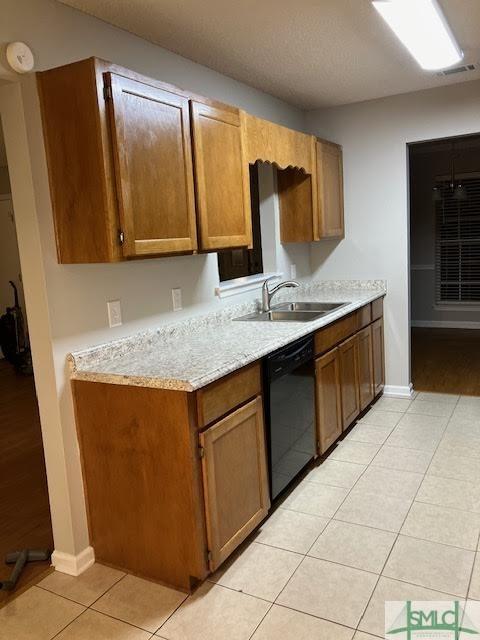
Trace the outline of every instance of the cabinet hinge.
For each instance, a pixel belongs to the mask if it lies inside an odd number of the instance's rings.
[[[205,452],[204,447],[200,446],[198,447],[199,457],[200,459],[204,458],[205,454]]]
[[[124,243],[125,238],[124,233],[122,230],[119,230],[118,235],[118,237],[120,245],[123,245]]]
[[[211,563],[212,559],[212,554],[211,550],[207,549],[206,551],[207,559],[208,563]]]
[[[105,85],[103,89],[103,93],[105,101],[106,100],[111,100],[112,98],[112,91],[111,86],[107,85]]]

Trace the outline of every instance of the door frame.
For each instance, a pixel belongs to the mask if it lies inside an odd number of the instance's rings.
[[[407,187],[407,258],[408,280],[408,347],[410,387],[412,398],[415,391],[413,377],[413,372],[412,323],[412,265],[411,252],[412,230],[412,210],[411,163],[412,151],[414,147],[424,144],[440,143],[448,141],[455,141],[460,139],[480,136],[480,130],[475,129],[469,132],[465,132],[448,135],[440,135],[414,140],[407,140],[406,145],[406,165]]]
[[[73,511],[68,479],[66,452],[61,420],[49,314],[48,295],[36,197],[32,169],[32,160],[27,131],[27,123],[22,92],[34,87],[34,77],[27,77],[25,83],[16,77],[11,79],[10,73],[0,85],[0,120],[4,135],[20,261],[31,350],[45,459],[54,544],[56,550],[52,556],[52,563],[57,569],[75,576],[94,563],[93,551],[83,550],[82,554],[77,555]]]

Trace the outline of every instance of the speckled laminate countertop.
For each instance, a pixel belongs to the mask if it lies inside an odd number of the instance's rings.
[[[275,296],[273,305],[283,301],[326,302],[348,302],[349,304],[332,313],[309,322],[240,322],[232,320],[256,310],[258,303],[254,302],[241,305],[233,305],[222,310],[164,326],[68,355],[72,379],[157,388],[194,391],[298,339],[326,326],[386,293],[385,281],[322,281],[305,284],[296,289],[284,289]]]

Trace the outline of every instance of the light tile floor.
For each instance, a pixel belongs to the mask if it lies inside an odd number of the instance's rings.
[[[458,598],[480,599],[480,399],[419,392],[413,401],[383,397],[321,465],[312,470],[260,529],[256,535],[191,596],[97,564],[76,579],[57,572],[50,575],[0,610],[0,640],[227,640],[316,640],[373,640],[384,635],[384,600],[436,600]]]

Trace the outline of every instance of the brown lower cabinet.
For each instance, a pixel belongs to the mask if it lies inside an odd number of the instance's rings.
[[[76,380],[72,382],[87,507],[90,541],[99,562],[188,591],[218,567],[267,515],[270,505],[262,398],[261,362],[257,361],[194,392],[149,388]],[[368,403],[382,390],[384,384],[382,304],[377,304],[375,309],[362,309],[316,332],[316,413],[318,453],[325,453]],[[374,317],[374,322],[363,326]]]
[[[385,383],[384,356],[384,328],[383,317],[381,317],[372,324],[372,348],[373,366],[374,378],[373,383],[375,396],[379,394],[383,390]]]
[[[342,432],[342,419],[339,350],[335,348],[316,360],[315,364],[316,380],[316,403],[318,442],[318,448],[320,453],[324,453],[340,436]]]
[[[205,504],[210,570],[214,571],[266,516],[270,506],[262,403],[261,398],[257,397],[205,431],[200,436],[200,443],[203,448],[202,461],[205,496]]]
[[[261,363],[256,362],[196,392],[157,389],[73,380],[73,388],[91,542],[97,561],[189,591],[222,563],[267,514],[270,506],[261,385]]]
[[[368,326],[357,334],[358,362],[358,373],[359,393],[360,411],[362,411],[374,400],[374,391],[373,376],[374,378],[373,360],[372,327]]]
[[[338,347],[340,364],[340,375],[342,406],[342,429],[345,430],[355,419],[359,415],[360,411],[359,381],[358,368],[358,333],[344,342]]]
[[[384,384],[384,346],[383,323],[383,304],[381,298],[373,303],[319,331],[315,334],[316,361],[317,434],[318,450],[320,455],[324,454],[341,435],[383,390]],[[370,321],[376,317],[375,322]]]

